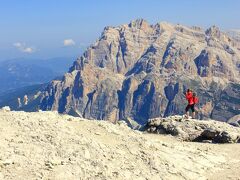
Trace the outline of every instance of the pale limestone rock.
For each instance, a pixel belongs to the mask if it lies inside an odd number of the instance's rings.
[[[221,146],[214,144],[183,142],[170,136],[150,134],[146,133],[138,133],[124,125],[110,123],[106,121],[89,120],[80,118],[72,117],[72,121],[67,121],[71,116],[58,114],[54,112],[40,112],[28,113],[21,111],[0,111],[0,174],[0,178],[12,180],[19,179],[107,179],[127,179],[131,180],[140,179],[212,179],[211,176],[220,176],[222,180],[228,178],[237,179],[240,175],[238,170],[240,159],[240,152],[238,144],[222,144]],[[235,134],[233,127],[220,122],[211,121],[201,123],[203,128],[206,124],[223,128],[229,127]],[[175,120],[174,124],[182,123],[181,116],[174,116]],[[191,121],[199,125],[196,120],[188,120],[185,125],[191,125]],[[163,123],[168,123],[167,119]]]
[[[77,59],[73,64],[68,73],[65,74],[62,80],[55,80],[51,82],[41,96],[40,105],[40,109],[45,110],[57,110],[58,112],[70,114],[91,119],[107,120],[114,123],[118,120],[126,120],[131,119],[139,124],[143,124],[147,123],[148,119],[163,116],[167,116],[177,114],[183,114],[186,104],[183,94],[188,87],[195,90],[200,98],[198,118],[204,119],[211,118],[222,121],[226,121],[233,116],[240,113],[239,101],[240,93],[240,50],[236,39],[221,31],[218,27],[214,26],[210,27],[206,31],[197,27],[189,27],[181,25],[176,25],[165,22],[159,23],[152,25],[142,19],[138,19],[127,24],[121,25],[117,27],[106,27],[98,40],[89,47],[82,56]]]
[[[186,141],[192,141],[203,142],[210,141],[216,143],[239,143],[240,141],[240,128],[234,127],[224,122],[219,122],[211,120],[205,120],[187,119],[183,117],[179,116],[171,116],[166,118],[162,118],[150,119],[148,123],[145,128],[147,132],[150,132],[160,134],[170,134],[179,138]]]
[[[2,107],[0,110],[3,111],[7,112],[11,111],[10,107],[8,106],[4,106],[6,107]]]

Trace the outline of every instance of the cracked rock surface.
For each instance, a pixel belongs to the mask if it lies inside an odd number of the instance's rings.
[[[239,143],[240,141],[240,128],[238,127],[234,127],[234,126],[224,122],[215,121],[215,120],[208,120],[186,119],[182,117],[184,116],[179,116],[175,115],[177,116],[172,116],[164,118],[157,118],[149,120],[149,121],[146,126],[145,129],[149,132],[160,134],[170,134],[177,137],[182,140],[187,141],[207,142],[220,143]]]
[[[0,112],[0,179],[9,179],[13,180],[18,179],[102,179],[180,179],[212,179],[229,177],[233,179],[239,177],[240,152],[240,148],[238,144],[224,144],[220,145],[203,143],[184,142],[169,135],[166,136],[144,133],[130,129],[123,123],[119,122],[115,124],[105,121],[88,120],[59,114],[55,112],[37,112],[31,113],[2,110]]]

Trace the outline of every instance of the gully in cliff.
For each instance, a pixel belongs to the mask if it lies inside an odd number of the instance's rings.
[[[185,109],[186,113],[186,117],[188,120],[189,116],[189,112],[190,108],[192,112],[192,118],[195,118],[195,106],[194,108],[195,104],[199,103],[198,102],[198,97],[196,96],[196,92],[195,94],[192,90],[188,89],[185,95],[186,98],[188,102],[188,104]]]

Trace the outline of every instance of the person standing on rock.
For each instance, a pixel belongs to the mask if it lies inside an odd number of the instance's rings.
[[[186,114],[186,117],[188,120],[189,116],[189,111],[191,108],[192,114],[192,118],[195,118],[195,106],[194,108],[195,104],[199,103],[198,102],[198,96],[197,98],[196,93],[193,93],[193,91],[189,89],[188,89],[185,95],[186,98],[188,102],[188,104],[185,110]]]

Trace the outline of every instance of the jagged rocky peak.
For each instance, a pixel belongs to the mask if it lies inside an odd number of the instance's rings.
[[[193,33],[198,33],[196,32],[200,33],[199,32],[203,33],[203,30],[201,28],[191,27],[186,26],[179,24],[178,24],[174,26],[175,30],[179,32],[191,35]]]
[[[206,30],[206,35],[212,36],[215,37],[220,38],[221,33],[220,28],[214,25],[212,26]]]
[[[214,38],[218,39],[222,41],[221,43],[229,44],[233,45],[231,38],[232,37],[228,37],[230,36],[224,32],[220,30],[220,28],[214,25],[215,26],[212,26],[205,31],[205,32],[207,36],[207,38]]]
[[[150,26],[150,25],[146,20],[142,19],[137,19],[132,21],[127,25],[131,28],[144,29],[151,27]]]
[[[85,62],[96,65],[97,67],[110,69],[114,72],[125,74],[134,64],[139,57],[141,56],[148,46],[152,43],[152,39],[154,35],[154,29],[145,21],[140,19],[133,21],[127,25],[123,25],[116,27],[106,27],[99,40],[95,43],[89,48],[87,50],[82,57],[75,62],[71,70],[78,70],[83,66]]]
[[[149,25],[144,19],[138,19],[133,21],[127,25],[123,25],[116,27],[106,27],[99,40],[90,47],[84,54],[73,66],[71,70],[77,69],[78,70],[82,68],[85,63],[91,63],[99,67],[111,69],[114,72],[120,73],[124,74],[131,69],[139,58],[143,55],[149,55],[151,49],[155,49],[153,53],[159,53],[161,56],[160,48],[164,43],[168,43],[168,46],[162,48],[168,48],[167,51],[173,51],[179,50],[179,54],[184,55],[185,50],[195,50],[189,46],[203,46],[195,49],[196,51],[197,49],[207,47],[204,43],[208,43],[208,46],[219,48],[223,48],[223,44],[226,51],[233,53],[234,52],[230,46],[224,42],[220,43],[211,38],[205,37],[205,34],[203,30],[199,28],[191,28],[181,25],[174,25],[166,22],[158,23],[155,25]],[[205,31],[208,37],[209,35],[218,37],[220,32],[218,27],[214,26]],[[199,51],[193,53],[200,53]],[[187,38],[185,40],[181,38]],[[97,58],[93,57],[97,55]],[[136,28],[138,30],[136,33]],[[165,53],[164,55],[169,55]],[[175,52],[168,52],[173,53]]]
[[[191,29],[198,31],[203,31],[203,29],[201,27],[197,26],[192,26]]]
[[[239,99],[240,87],[239,89],[240,75],[240,50],[233,44],[237,42],[236,40],[228,41],[229,37],[214,26],[205,31],[200,28],[172,24],[163,22],[152,25],[142,19],[138,19],[127,24],[125,24],[115,27],[106,27],[98,40],[94,43],[75,61],[63,80],[50,83],[46,90],[48,93],[43,93],[40,106],[43,110],[57,110],[64,113],[76,112],[85,118],[104,119],[114,122],[121,119],[131,119],[141,124],[146,123],[149,118],[164,116],[168,116],[174,114],[184,114],[185,102],[183,93],[188,87],[198,92],[200,99],[199,108],[200,106],[199,118],[211,118],[225,121],[235,115],[240,114]],[[226,102],[231,98],[231,103]]]

